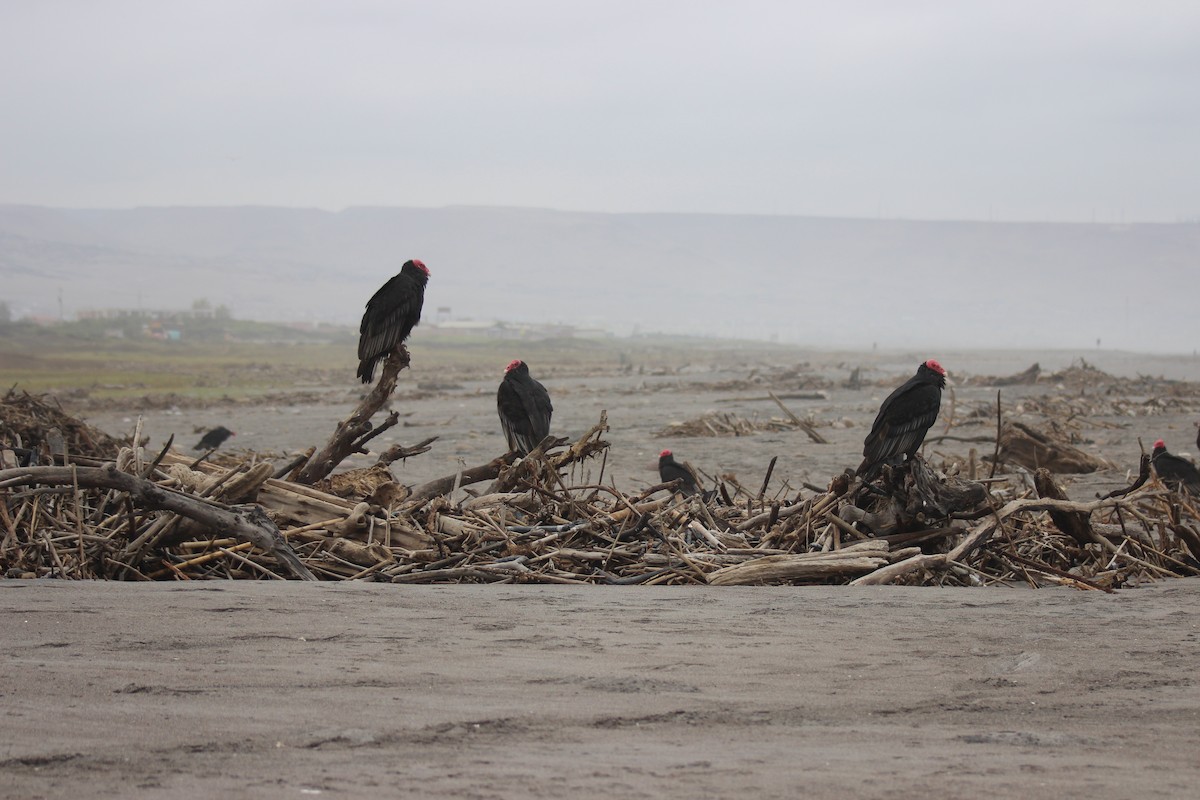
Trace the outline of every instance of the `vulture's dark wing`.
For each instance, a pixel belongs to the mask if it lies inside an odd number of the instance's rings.
[[[1194,491],[1200,489],[1200,471],[1187,459],[1163,451],[1158,455],[1153,457],[1152,462],[1156,472],[1163,481],[1174,487],[1185,486]]]
[[[936,420],[940,406],[941,392],[939,387],[914,377],[896,390],[885,400],[864,444],[864,465],[876,465],[901,454],[913,455],[920,446],[928,430]]]
[[[360,326],[360,337],[358,347],[359,366],[357,375],[366,383],[371,383],[376,363],[407,338],[419,321],[423,303],[424,285],[410,276],[400,273],[388,280],[368,301]]]
[[[661,459],[659,466],[660,479],[665,483],[676,479],[680,480],[679,492],[689,496],[698,492],[695,476],[683,465],[671,458],[669,459]]]
[[[507,379],[501,381],[497,394],[497,408],[503,431],[510,451],[517,451],[523,454],[528,452],[527,448],[523,450],[520,441],[528,438],[524,433],[528,427],[524,417],[524,407],[514,382]]]
[[[509,447],[524,455],[534,448],[548,435],[553,410],[548,392],[541,383],[526,375],[511,373],[501,382],[497,396],[498,413]]]

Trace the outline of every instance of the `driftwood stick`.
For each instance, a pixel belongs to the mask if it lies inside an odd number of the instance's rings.
[[[1005,551],[1003,557],[1034,570],[1068,580],[1085,587],[1110,593],[1114,592],[1111,588],[1103,586],[1081,576],[1072,574],[1047,564],[1020,556],[1010,551]]]
[[[138,474],[144,478],[149,478],[162,461],[166,454],[169,452],[176,436],[172,433],[157,456],[147,468]]]
[[[516,457],[515,451],[494,459],[486,464],[478,466],[436,479],[414,487],[406,502],[415,506],[452,491],[456,485],[467,485],[496,478],[503,468],[511,464]]]
[[[996,528],[1005,519],[1017,513],[1025,511],[1042,511],[1081,512],[1085,514],[1104,508],[1125,507],[1124,501],[1116,498],[1106,498],[1086,503],[1042,498],[1023,498],[1008,502],[990,517],[971,528],[965,538],[952,550],[946,555],[950,561],[963,562],[970,553],[987,542]]]
[[[999,456],[1001,445],[1002,429],[1001,390],[997,389],[997,426],[995,440],[995,445],[992,462],[989,474],[989,478],[994,478],[999,462]]]
[[[901,576],[920,569],[944,565],[947,557],[943,554],[929,554],[927,555],[915,555],[909,558],[882,567],[868,574],[852,580],[849,585],[855,586],[878,585],[890,583]]]
[[[73,485],[77,479],[79,487],[113,489],[127,493],[139,508],[168,511],[197,521],[212,529],[217,536],[225,535],[254,545],[268,552],[294,575],[302,580],[317,580],[303,564],[259,505],[241,510],[228,509],[207,500],[161,487],[151,482],[120,471],[112,464],[98,468],[37,467],[0,471],[0,487],[27,485]]]
[[[885,543],[883,551],[857,551],[767,556],[716,570],[707,576],[709,585],[747,585],[779,580],[792,580],[860,572],[869,572],[887,564]]]
[[[772,391],[768,390],[768,395],[793,423],[807,434],[812,441],[819,444],[828,444],[827,440],[818,432],[812,424],[801,419],[792,412]]]
[[[399,419],[399,413],[395,411],[391,411],[384,421],[370,429],[354,441],[352,445],[353,448],[352,453],[365,453],[365,444],[372,439],[380,435],[397,424]]]
[[[1150,477],[1151,458],[1150,454],[1143,452],[1141,455],[1139,465],[1139,473],[1134,482],[1127,487],[1113,491],[1103,496],[1102,500],[1117,497],[1122,497],[1140,488]]]
[[[1057,528],[1074,539],[1081,546],[1099,542],[1099,538],[1091,526],[1088,513],[1072,512],[1049,508],[1048,513]],[[1034,472],[1034,485],[1039,497],[1063,501],[1069,500],[1062,488],[1054,481],[1048,469],[1040,468]]]
[[[273,477],[277,479],[281,479],[285,476],[298,470],[305,465],[315,452],[315,446],[309,448],[303,453],[294,458],[291,462],[280,468],[274,473]]]
[[[408,446],[398,443],[381,453],[377,461],[378,464],[389,465],[398,460],[403,460],[429,451],[433,442],[438,440],[439,436],[432,436],[414,445]]]
[[[361,443],[369,438],[371,427],[370,419],[387,401],[394,392],[399,372],[409,366],[410,358],[406,345],[398,344],[387,356],[377,383],[348,418],[338,424],[332,437],[294,476],[295,482],[311,485],[328,476],[346,458],[361,449]]]
[[[758,495],[757,499],[761,501],[764,497],[770,481],[771,476],[777,462],[778,456],[773,456],[766,471],[763,482]]]

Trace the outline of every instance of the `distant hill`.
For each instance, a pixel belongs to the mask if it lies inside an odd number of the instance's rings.
[[[573,323],[625,333],[634,330],[792,341],[818,347],[1042,347],[1093,348],[1100,337],[1105,347],[1187,353],[1200,345],[1200,225],[1194,223],[1125,225],[943,222],[688,214],[605,214],[505,208],[351,208],[341,212],[259,207],[72,210],[0,205],[0,297],[17,313],[57,314],[60,289],[65,311],[111,306],[185,307],[202,297],[244,319],[356,322],[369,295],[409,257],[421,257],[433,271],[425,308],[450,307],[454,316]]]

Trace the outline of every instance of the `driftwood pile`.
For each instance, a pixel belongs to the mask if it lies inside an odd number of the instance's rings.
[[[1112,462],[1090,454],[1074,446],[1065,436],[1057,435],[1052,425],[1050,431],[1040,430],[1019,422],[1012,421],[1004,423],[1000,437],[999,458],[1006,463],[1015,463],[1031,471],[1044,468],[1055,474],[1070,474],[1089,473],[1116,467]]]
[[[1081,359],[1068,368],[1047,375],[1037,362],[1022,372],[1007,376],[954,376],[960,385],[1004,387],[1009,386],[1042,386],[1055,391],[1039,396],[1023,395],[1013,408],[1017,413],[1042,414],[1049,417],[1067,418],[1109,416],[1136,417],[1154,416],[1169,413],[1192,413],[1200,410],[1200,395],[1194,382],[1147,376],[1131,378],[1115,376],[1100,370]],[[994,411],[990,414],[984,410],[983,416],[994,416]]]
[[[824,444],[828,442],[818,431],[814,419],[802,419],[792,412],[775,393],[768,391],[768,397],[773,400],[784,414],[786,418],[772,417],[766,419],[741,417],[728,412],[710,411],[694,419],[673,423],[654,434],[658,438],[685,436],[710,437],[735,437],[753,435],[760,432],[803,430],[813,442]]]
[[[1001,583],[1058,584],[1103,590],[1167,576],[1200,574],[1200,512],[1190,498],[1167,492],[1150,474],[1147,461],[1135,485],[1090,502],[1071,502],[1045,471],[1038,473],[1037,492],[1016,490],[1014,481],[988,483],[935,473],[921,458],[895,469],[886,468],[877,482],[865,488],[848,475],[834,476],[827,490],[791,497],[768,494],[770,473],[759,491],[722,482],[708,500],[678,496],[665,484],[630,494],[604,482],[577,483],[574,464],[606,456],[605,419],[574,443],[549,439],[527,458],[515,463],[511,455],[423,486],[401,487],[385,499],[346,498],[277,476],[276,465],[251,461],[229,468],[187,458],[167,449],[154,456],[129,443],[106,459],[98,447],[51,455],[43,465],[0,470],[0,566],[8,577],[108,578],[133,580],[235,578],[366,579],[404,583],[480,582],[590,584],[712,584],[812,583],[970,585]]]
[[[60,455],[64,452],[83,453],[115,453],[122,442],[64,412],[59,405],[11,388],[0,400],[0,445],[15,459],[19,454],[23,463],[27,461],[30,453],[42,453],[46,455]],[[16,465],[0,461],[0,468]]]

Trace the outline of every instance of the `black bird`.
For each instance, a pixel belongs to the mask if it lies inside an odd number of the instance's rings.
[[[665,449],[659,453],[658,469],[661,481],[665,483],[678,479],[680,482],[677,491],[686,496],[691,496],[698,493],[696,478],[686,466],[676,461],[671,450]]]
[[[361,322],[358,349],[359,364],[357,372],[363,383],[372,383],[376,364],[397,346],[405,341],[420,320],[426,286],[430,273],[422,261],[414,259],[404,263],[400,272],[387,281],[369,300]]]
[[[526,455],[548,435],[553,409],[548,392],[542,384],[530,376],[528,366],[522,360],[514,360],[506,367],[504,377],[498,388],[497,397],[498,414],[510,449],[516,451],[522,456]]]
[[[1167,451],[1164,440],[1160,439],[1154,443],[1151,460],[1156,473],[1162,482],[1175,490],[1185,489],[1191,492],[1200,494],[1200,472],[1194,464],[1186,459],[1172,454]]]
[[[219,426],[206,432],[201,439],[193,449],[197,451],[215,449],[222,445],[229,438],[236,435],[234,431],[230,430],[223,426]]]
[[[891,393],[883,402],[872,427],[864,442],[864,459],[857,472],[866,481],[887,461],[903,454],[910,460],[920,447],[929,428],[934,424],[940,408],[941,392],[945,385],[945,370],[936,360],[930,359],[919,366],[915,375]]]

